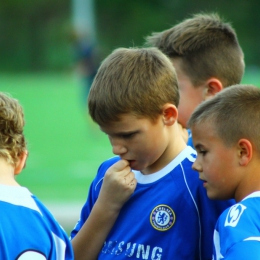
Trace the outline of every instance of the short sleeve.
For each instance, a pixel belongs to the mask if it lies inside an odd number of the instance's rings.
[[[227,252],[227,253],[224,259],[227,260],[235,260],[233,259],[240,260],[253,260],[260,259],[260,241],[252,240],[246,240],[248,241],[243,241],[239,243],[234,244]]]

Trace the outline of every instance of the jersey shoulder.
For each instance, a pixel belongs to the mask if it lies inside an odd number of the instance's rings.
[[[222,214],[217,222],[214,233],[214,242],[216,254],[223,255],[225,258],[225,255],[231,255],[234,257],[237,253],[239,254],[241,248],[248,248],[247,250],[256,246],[257,246],[260,253],[260,225],[259,221],[260,215],[259,209],[260,205],[260,191],[256,197],[254,193],[254,195],[247,198],[227,209]]]

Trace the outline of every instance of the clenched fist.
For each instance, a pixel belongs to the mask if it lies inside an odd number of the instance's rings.
[[[136,187],[137,182],[134,174],[131,170],[128,160],[120,160],[110,167],[105,174],[98,200],[100,204],[101,203],[113,210],[120,210],[125,203],[130,197],[134,191]]]

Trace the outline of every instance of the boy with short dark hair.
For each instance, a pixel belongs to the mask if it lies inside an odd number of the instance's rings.
[[[1,211],[0,232],[0,259],[46,259],[50,260],[65,259],[67,260],[74,259],[72,247],[68,238],[65,232],[42,203],[26,188],[19,185],[14,177],[21,172],[25,165],[27,154],[26,143],[23,131],[25,123],[23,109],[17,100],[3,93],[0,93],[0,207]]]
[[[210,199],[227,199],[234,198],[237,204],[224,211],[216,224],[214,234],[214,260],[227,259],[246,260],[260,259],[260,226],[259,222],[260,214],[260,141],[259,137],[260,121],[260,89],[254,86],[246,85],[236,85],[224,90],[219,93],[212,99],[204,102],[196,108],[190,119],[188,124],[192,132],[194,145],[198,153],[197,158],[193,165],[194,169],[199,172],[199,178],[203,181],[203,185],[207,191],[207,194]]]
[[[190,147],[186,145],[181,135],[177,121],[178,113],[179,94],[176,73],[170,61],[162,52],[155,48],[128,49],[120,47],[107,57],[101,64],[90,91],[88,102],[89,112],[92,118],[108,136],[112,146],[113,152],[116,156],[102,163],[94,180],[91,185],[88,198],[82,209],[80,219],[71,234],[72,242],[77,260],[86,258],[87,241],[78,245],[76,240],[98,199],[103,179],[107,172],[114,172],[119,171],[134,172],[135,178],[128,184],[136,187],[135,191],[121,209],[113,227],[104,242],[104,245],[97,259],[124,259],[128,258],[143,259],[211,259],[212,253],[212,236],[215,222],[220,214],[227,206],[216,201],[212,201],[207,198],[204,188],[191,167],[196,157],[195,151]]]
[[[185,129],[187,126],[187,122],[195,108],[203,101],[214,96],[217,93],[226,87],[240,83],[244,72],[244,57],[243,52],[239,44],[235,31],[230,24],[225,22],[216,14],[207,14],[202,13],[196,14],[167,30],[158,33],[154,33],[146,38],[146,45],[156,47],[169,57],[175,67],[178,78],[180,93],[179,116],[178,121]],[[192,139],[190,138],[187,143],[192,146]]]

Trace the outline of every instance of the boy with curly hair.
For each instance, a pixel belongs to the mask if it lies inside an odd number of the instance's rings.
[[[42,203],[26,188],[19,185],[15,178],[16,175],[20,174],[25,165],[28,153],[26,146],[26,142],[23,130],[25,125],[23,109],[17,100],[5,94],[0,92],[0,207],[1,211],[0,232],[0,259],[46,259],[51,260],[64,259],[69,260],[74,258],[71,244],[65,232]]]
[[[6,94],[0,92],[0,199],[1,218],[0,225],[0,259],[12,259],[67,260],[74,259],[74,255],[70,241],[65,232],[60,226],[45,206],[25,187],[21,187],[15,178],[24,168],[28,154],[24,132],[24,125],[25,125],[23,108],[17,100]],[[109,221],[119,212],[110,210],[112,206],[116,207],[121,207],[133,192],[135,186],[128,184],[135,182],[133,172],[126,172],[118,170],[114,175],[108,173],[104,179],[98,200],[86,224],[87,233],[90,237],[88,245],[91,248],[91,252],[95,252],[95,248],[103,244],[102,240],[106,233],[112,226],[113,222],[109,225]],[[110,190],[117,191],[111,194]],[[98,231],[102,229],[102,233]]]

